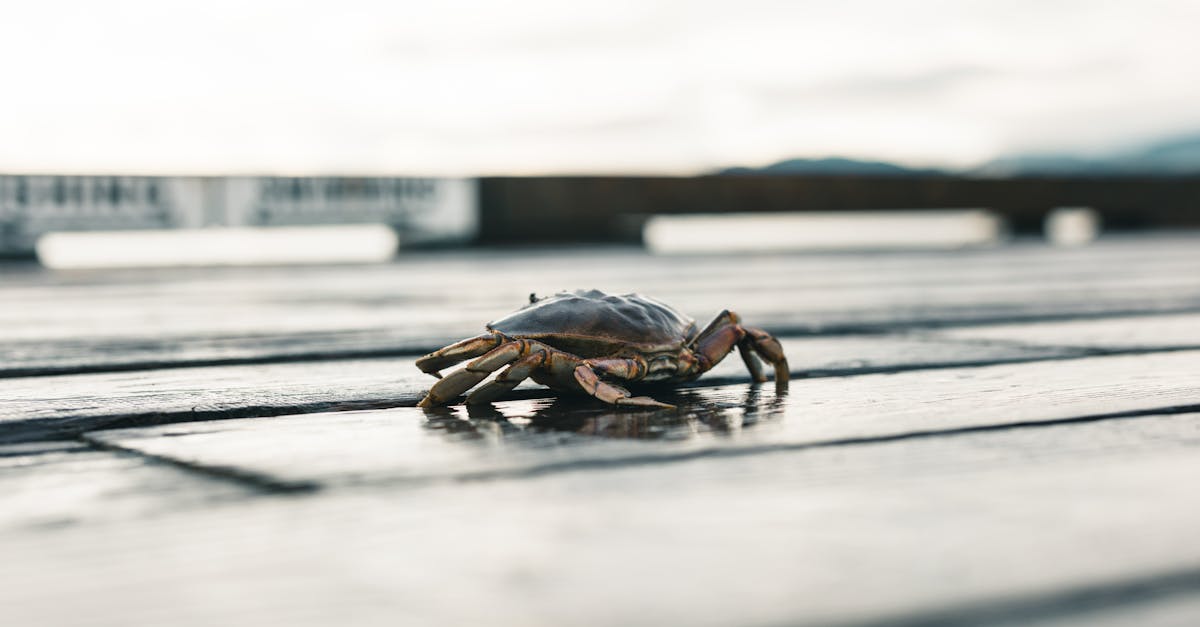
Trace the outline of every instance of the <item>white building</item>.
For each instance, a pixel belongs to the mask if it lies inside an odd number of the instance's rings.
[[[465,242],[475,238],[478,220],[477,183],[472,179],[353,177],[160,177],[100,176],[0,175],[0,255],[30,255],[39,236],[55,231],[105,230],[380,223],[395,227],[402,245],[424,245]]]

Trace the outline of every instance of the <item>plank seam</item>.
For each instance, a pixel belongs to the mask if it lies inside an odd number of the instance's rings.
[[[115,444],[94,437],[86,433],[77,435],[74,439],[93,448],[109,452],[134,456],[151,463],[163,464],[191,474],[198,474],[210,479],[232,482],[244,487],[263,493],[272,494],[306,494],[318,491],[322,487],[316,482],[287,480],[251,470],[229,466],[208,465],[166,456],[149,453],[136,449]]]
[[[1200,344],[1179,344],[1164,346],[1122,346],[1112,347],[1100,345],[1044,343],[1012,339],[977,337],[961,337],[945,336],[938,333],[917,331],[906,336],[924,340],[942,343],[981,347],[1000,347],[1018,350],[1039,351],[1054,351],[1060,354],[1043,356],[1046,360],[1071,359],[1094,357],[1176,352],[1194,350],[1200,350]],[[1018,357],[1019,360],[1027,359]]]
[[[946,627],[964,625],[1027,625],[1030,621],[1074,617],[1099,611],[1151,603],[1174,597],[1189,596],[1200,592],[1200,568],[1160,573],[1137,578],[1084,585],[1053,591],[991,601],[980,602],[860,622],[834,623],[843,627]]]
[[[806,442],[750,445],[727,448],[712,447],[675,453],[637,455],[611,458],[564,461],[514,469],[369,480],[364,479],[342,482],[348,486],[368,486],[398,484],[426,484],[440,481],[477,482],[535,477],[557,473],[678,463],[702,459],[747,457],[752,455],[793,452],[816,449],[883,444],[901,441],[962,436],[983,433],[1090,423],[1112,420],[1125,420],[1149,417],[1200,413],[1200,403],[1175,406],[1044,420],[1034,420],[916,431],[884,435],[851,437]]]

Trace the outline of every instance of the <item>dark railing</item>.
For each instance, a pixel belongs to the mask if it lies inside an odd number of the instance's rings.
[[[1121,177],[1099,178],[1034,177],[993,179],[935,176],[916,177],[776,175],[727,175],[692,177],[601,176],[593,177],[490,177],[477,180],[478,227],[451,241],[461,245],[476,233],[475,242],[486,245],[577,243],[640,243],[643,225],[649,216],[671,214],[984,208],[1000,214],[1014,233],[1039,233],[1046,214],[1058,207],[1089,207],[1099,214],[1106,231],[1149,229],[1200,228],[1200,177]],[[243,215],[236,224],[317,224],[387,220],[401,230],[408,229],[407,216],[446,210],[434,201],[408,207],[421,198],[405,196],[401,204],[383,202],[382,189],[410,190],[405,185],[419,183],[433,189],[431,180],[319,179],[326,191],[308,200],[317,179],[262,179],[262,190],[243,193],[242,206],[222,206],[238,194],[228,193],[239,181],[209,177],[171,193],[171,177],[0,177],[0,255],[30,256],[36,236],[51,230],[182,228],[223,223],[211,216]],[[467,193],[460,202],[474,204]],[[473,208],[464,205],[460,212],[471,213]],[[411,237],[404,245],[420,244]]]
[[[652,177],[559,177],[485,178],[480,180],[480,242],[486,244],[575,242],[639,242],[642,223],[653,214],[963,208],[988,208],[1003,216],[1016,234],[1040,232],[1045,214],[1057,207],[1090,207],[1099,213],[1107,230],[1200,228],[1200,178],[1041,178],[985,179],[946,177],[776,176],[733,175],[686,178]]]

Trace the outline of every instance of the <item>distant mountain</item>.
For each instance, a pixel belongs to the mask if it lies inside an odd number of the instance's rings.
[[[831,158],[810,159],[798,158],[785,160],[759,168],[745,167],[732,167],[716,172],[721,175],[775,175],[888,176],[896,177],[941,175],[945,172],[929,169],[913,169],[891,163],[875,161],[865,161],[836,157]]]
[[[842,176],[917,177],[948,175],[987,177],[1044,176],[1100,177],[1117,176],[1200,176],[1200,132],[1147,144],[1139,148],[1090,157],[1070,153],[1032,154],[1006,156],[992,160],[979,167],[957,171],[911,168],[887,162],[858,160],[838,157],[810,159],[794,158],[761,167],[731,167],[715,173],[721,175],[797,175]]]
[[[1043,154],[1021,155],[999,158],[966,173],[972,175],[995,177],[1024,176],[1173,176],[1200,175],[1200,134],[1193,134],[1150,144],[1141,148],[1094,157],[1083,157],[1067,154]]]

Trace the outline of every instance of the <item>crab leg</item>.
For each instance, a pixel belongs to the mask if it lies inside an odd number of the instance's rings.
[[[539,367],[544,363],[547,353],[543,350],[536,350],[520,358],[502,372],[493,380],[480,387],[469,394],[466,400],[467,404],[487,403],[510,391],[527,378]]]
[[[710,369],[722,360],[745,335],[740,326],[740,319],[737,314],[726,310],[717,316],[699,335],[693,343],[693,350],[700,359],[702,372]]]
[[[441,378],[439,371],[445,368],[474,357],[482,355],[499,346],[505,340],[500,335],[488,333],[458,342],[428,354],[416,360],[417,367],[423,372]]]
[[[611,404],[658,408],[674,408],[673,405],[662,403],[646,396],[638,397],[632,397],[629,391],[621,387],[602,381],[593,369],[584,363],[574,369],[574,377],[584,391],[600,400]]]
[[[787,390],[790,373],[787,362],[781,347],[777,340],[763,330],[751,327],[743,327],[737,314],[729,311],[724,311],[714,319],[696,339],[692,348],[698,358],[701,372],[708,370],[722,359],[737,345],[742,353],[742,358],[753,378],[760,382],[765,381],[762,371],[749,353],[751,351],[773,366],[775,373],[776,391]]]
[[[759,361],[754,355],[752,343],[744,338],[737,343],[739,355],[755,382],[762,383],[767,381],[767,377],[763,372]]]
[[[790,369],[782,348],[778,340],[763,330],[751,327],[743,327],[750,345],[754,352],[774,367],[776,391],[781,392],[787,390],[790,377]]]
[[[418,403],[418,407],[428,407],[443,404],[476,385],[497,369],[516,360],[528,351],[528,341],[515,341],[503,344],[469,363],[465,367],[450,374],[436,382],[423,400]]]
[[[601,358],[587,360],[587,365],[599,375],[616,377],[624,380],[635,381],[643,379],[649,372],[649,366],[644,359],[636,358]]]

